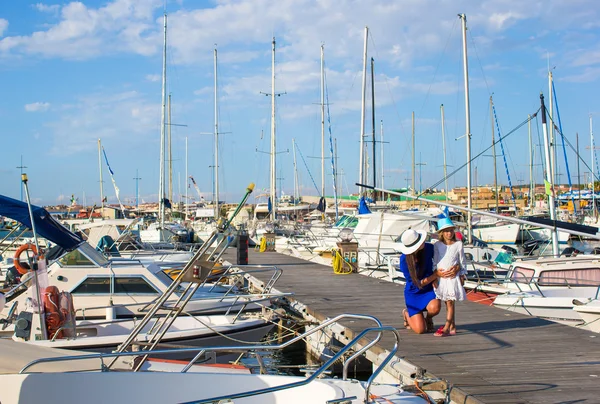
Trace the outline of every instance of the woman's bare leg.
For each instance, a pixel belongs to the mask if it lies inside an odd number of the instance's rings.
[[[418,334],[422,334],[426,332],[427,329],[426,324],[425,318],[422,313],[418,313],[412,316],[408,316],[408,312],[405,312],[405,317],[410,327],[414,332]]]
[[[441,301],[438,299],[434,299],[429,302],[429,303],[426,308],[427,316],[425,320],[426,322],[427,328],[426,332],[432,332],[434,331],[433,318],[434,316],[438,315],[441,309]]]

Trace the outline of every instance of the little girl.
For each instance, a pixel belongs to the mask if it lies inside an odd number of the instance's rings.
[[[436,267],[438,272],[445,272],[457,266],[461,268],[456,277],[450,278],[440,277],[436,286],[435,292],[438,299],[445,301],[447,310],[446,322],[444,326],[440,327],[433,335],[442,337],[456,334],[455,313],[455,302],[464,300],[466,296],[463,285],[466,278],[466,261],[462,241],[457,241],[454,229],[455,226],[449,218],[443,218],[438,221],[438,229],[439,241],[434,244],[434,267]]]

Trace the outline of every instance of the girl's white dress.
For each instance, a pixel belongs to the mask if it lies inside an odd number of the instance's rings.
[[[453,266],[458,264],[461,269],[455,278],[438,278],[438,285],[435,291],[437,298],[444,301],[452,300],[457,301],[465,300],[466,296],[464,288],[461,284],[460,279],[460,275],[466,275],[466,261],[462,241],[455,241],[453,244],[447,245],[439,241],[434,244],[434,268],[441,272],[448,270]]]

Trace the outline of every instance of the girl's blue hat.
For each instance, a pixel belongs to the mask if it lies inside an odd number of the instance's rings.
[[[437,224],[438,230],[438,232],[448,228],[451,228],[455,227],[454,223],[448,218],[443,218],[439,220],[438,220]]]

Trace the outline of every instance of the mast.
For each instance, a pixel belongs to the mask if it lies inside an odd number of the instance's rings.
[[[441,113],[442,138],[443,156],[443,166],[444,176],[445,188],[446,200],[448,200],[448,191],[447,168],[446,151],[445,138],[445,121],[444,106],[442,103],[440,107]]]
[[[381,120],[380,123],[380,141],[381,141],[380,145],[381,165],[381,188],[385,188],[384,179],[384,146],[383,148],[384,142],[384,137],[383,120]],[[384,197],[382,194],[382,198]]]
[[[578,194],[579,208],[581,208],[581,188],[580,169],[580,165],[579,144],[579,140],[578,133],[576,133],[576,151],[577,159],[578,187]]]
[[[163,49],[162,83],[162,96],[161,119],[160,150],[160,162],[159,185],[159,191],[158,195],[159,199],[159,219],[160,227],[164,228],[165,213],[164,196],[165,198],[164,181],[165,169],[164,165],[165,159],[165,152],[164,148],[165,144],[165,125],[166,91],[166,71],[167,21],[167,15],[165,11],[164,16],[164,36],[163,40],[164,44]]]
[[[272,98],[271,131],[271,166],[270,195],[272,207],[272,218],[274,222],[277,218],[276,213],[277,209],[276,196],[276,141],[275,110],[275,99],[276,95],[275,90],[275,54],[276,44],[275,37],[273,37],[272,46],[272,91],[271,89]]]
[[[552,174],[553,183],[558,183],[556,180],[556,176],[557,172],[555,164],[556,164],[556,156],[555,135],[553,115],[553,95],[552,89],[553,75],[548,62],[548,75],[549,97],[549,102],[548,117],[550,121],[549,137],[550,145],[550,162],[549,162]]]
[[[325,195],[325,130],[325,94],[324,71],[324,46],[322,43],[321,48],[321,63],[320,67],[321,87],[321,147],[321,178],[322,182],[321,187],[321,196],[324,197]]]
[[[415,119],[414,110],[412,113],[412,189],[413,193],[414,193],[416,189],[415,184]]]
[[[185,140],[185,193],[185,219],[188,220],[189,209],[189,200],[188,191],[189,187],[188,162],[188,138],[186,135]]]
[[[373,186],[375,187],[377,186],[376,181],[377,176],[376,173],[376,134],[375,130],[376,126],[375,121],[375,91],[374,84],[375,86],[374,79],[374,60],[375,59],[371,58],[371,96],[372,106],[371,110],[372,114],[372,145],[373,179]],[[373,194],[373,198],[375,201],[375,191]]]
[[[466,36],[467,26],[466,14],[459,14],[462,22],[463,63],[464,71],[465,106],[465,110],[466,126],[465,130],[467,151],[467,185],[468,209],[472,209],[471,159],[471,142],[470,119],[469,87],[468,72],[467,40]],[[468,210],[467,223],[467,233],[468,243],[472,244],[472,212]]]
[[[533,214],[534,203],[535,195],[535,190],[533,176],[533,146],[532,142],[531,123],[531,115],[528,114],[528,132],[529,146],[530,168],[529,172],[530,178],[530,205],[531,213]]]
[[[172,124],[171,117],[171,95],[169,92],[168,97],[168,121],[167,125],[168,129],[167,150],[168,160],[168,172],[169,172],[168,176],[169,180],[168,187],[168,198],[171,203],[174,203],[173,198],[173,183],[172,160],[172,143],[171,128]]]
[[[556,220],[555,205],[552,171],[550,165],[551,154],[549,136],[547,126],[546,111],[544,103],[544,98],[543,94],[540,94],[543,133],[546,165],[546,181],[550,183],[551,191],[549,196],[548,194],[548,199],[550,215],[551,220]],[[551,232],[553,254],[555,257],[559,257],[558,238],[558,233],[555,227]]]
[[[492,96],[490,96],[490,115],[491,123],[492,145],[492,152],[494,172],[494,178],[495,200],[495,205],[496,213],[498,213],[499,205],[498,187],[497,182],[497,173],[496,154],[495,143],[494,126],[493,103]]]
[[[595,218],[597,213],[595,198],[595,177],[594,172],[595,150],[595,145],[593,131],[593,127],[592,116],[593,115],[589,114],[590,138],[590,143],[591,159],[590,163],[591,179],[591,188],[592,192],[593,212]]]
[[[298,190],[298,177],[297,168],[296,153],[295,138],[292,139],[293,147],[293,157],[294,177],[294,205],[297,202],[299,193]]]
[[[136,169],[136,177],[134,178],[136,182],[136,211],[140,212],[139,211],[139,180],[141,180],[141,178],[139,176],[138,169]]]
[[[104,209],[104,204],[103,183],[102,163],[101,150],[102,150],[101,143],[101,139],[99,138],[97,144],[98,142],[98,159],[99,163],[100,183],[100,188],[101,208],[101,214],[103,217]]]
[[[214,163],[215,167],[214,171],[215,193],[215,219],[218,220],[220,216],[219,203],[219,174],[218,176],[219,168],[219,142],[218,119],[218,92],[217,88],[218,83],[217,68],[217,49],[215,46],[214,53],[214,127],[215,125],[214,132],[215,152]]]
[[[359,177],[362,184],[366,184],[366,177],[364,168],[365,164],[364,147],[365,149],[364,140],[365,116],[366,88],[367,60],[367,50],[368,32],[368,28],[366,25],[365,30],[364,42],[363,63],[362,88],[361,118],[360,135],[359,169]],[[364,191],[362,188],[359,188],[359,194],[362,195]]]

